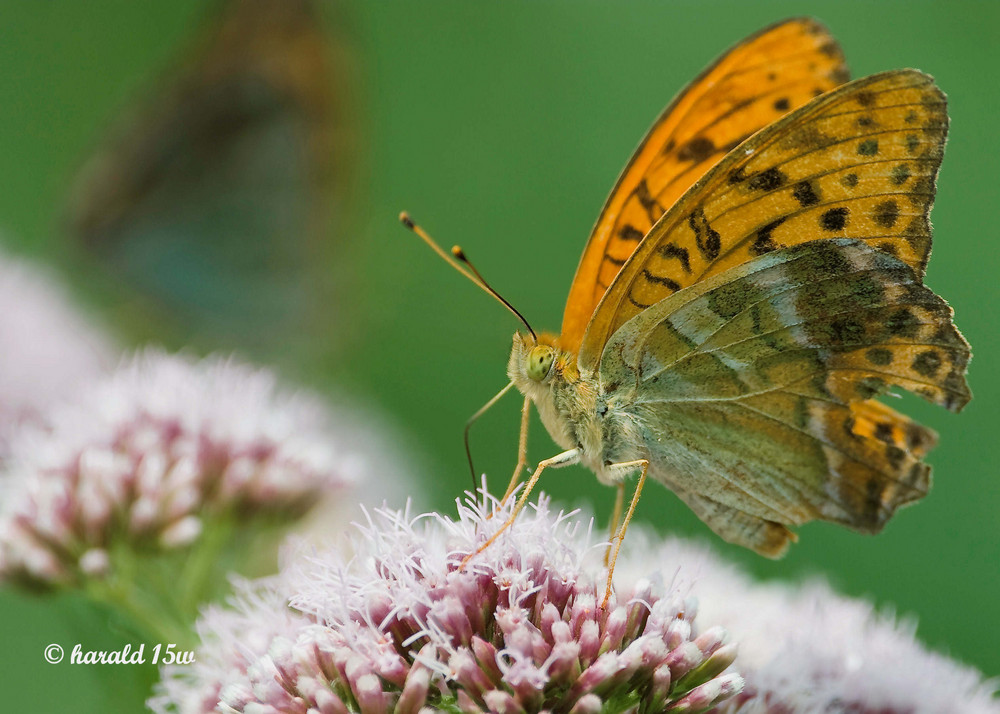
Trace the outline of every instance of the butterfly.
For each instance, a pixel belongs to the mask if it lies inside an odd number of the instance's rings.
[[[310,0],[226,0],[201,29],[199,41],[179,58],[178,66],[146,91],[146,99],[122,114],[99,150],[83,165],[67,205],[66,228],[72,238],[112,271],[115,282],[128,285],[159,313],[201,336],[259,350],[286,349],[290,337],[300,340],[306,318],[329,300],[330,271],[309,271],[309,265],[328,266],[332,243],[329,232],[339,175],[344,168],[338,112],[336,46],[318,5]]]
[[[507,371],[512,384],[525,396],[519,466],[524,465],[528,408],[532,403],[562,453],[538,463],[507,523],[512,523],[544,469],[580,463],[592,470],[601,482],[619,487],[610,572],[647,475],[674,491],[718,536],[768,557],[780,557],[797,537],[792,528],[814,520],[831,521],[864,533],[878,533],[899,507],[927,495],[931,468],[922,461],[937,435],[875,399],[897,386],[957,413],[972,397],[964,377],[971,349],[953,324],[951,307],[921,283],[931,247],[930,211],[948,126],[945,97],[930,77],[913,69],[890,71],[849,82],[842,51],[823,25],[799,17],[764,29],[729,50],[674,99],[653,125],[619,178],[596,223],[571,285],[560,334],[515,333]],[[624,480],[640,474],[628,511],[621,520]],[[517,469],[507,495],[520,480]]]

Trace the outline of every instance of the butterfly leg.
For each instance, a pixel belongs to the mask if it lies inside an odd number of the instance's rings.
[[[614,538],[622,515],[624,496],[624,482],[618,484],[616,491],[616,497],[611,519],[609,525],[609,542]],[[610,547],[605,554],[605,566],[609,565]]]
[[[513,382],[511,382],[495,395],[485,404],[479,409],[467,420],[464,430],[464,443],[469,467],[472,478],[472,493],[474,494],[478,488],[476,481],[476,473],[472,458],[470,443],[470,431],[473,424],[508,392],[515,386]]]
[[[530,406],[531,402],[529,397],[525,397],[522,408],[518,453],[518,459],[512,477],[500,503],[506,502],[507,498],[513,493],[519,481],[521,473],[527,465],[527,443],[530,418]]]
[[[608,564],[608,576],[605,595],[601,605],[602,609],[606,607],[612,591],[612,580],[615,564],[629,524],[632,518],[646,479],[649,463],[647,459],[641,459],[612,465],[613,470],[630,471],[641,467],[641,473],[628,509],[622,521],[620,529],[612,539],[613,543],[610,549],[610,557],[606,557]]]
[[[581,455],[580,449],[572,449],[540,462],[525,487],[506,522],[481,546],[462,560],[459,566],[460,571],[471,559],[488,548],[507,529],[511,526],[526,503],[529,496],[544,470],[550,467],[555,468],[575,464],[579,462]]]

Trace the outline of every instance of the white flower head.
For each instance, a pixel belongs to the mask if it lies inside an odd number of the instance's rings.
[[[41,266],[0,253],[0,352],[4,356],[0,370],[0,447],[8,437],[10,430],[20,422],[33,420],[53,403],[71,394],[88,382],[104,374],[113,363],[115,351],[106,335],[75,305],[55,276]]]
[[[168,550],[193,544],[215,520],[230,519],[243,524],[258,516],[285,519],[302,514],[323,492],[346,487],[354,480],[359,463],[331,429],[330,415],[317,399],[280,390],[272,373],[225,359],[211,358],[200,361],[149,350],[120,367],[116,373],[80,392],[77,398],[47,412],[45,429],[21,431],[11,443],[11,456],[0,479],[0,576],[43,583],[73,582],[114,568],[106,555],[125,543],[136,549]]]
[[[266,653],[273,641],[294,639],[303,626],[303,618],[288,607],[276,578],[252,580],[234,579],[234,591],[226,607],[212,605],[206,608],[196,627],[201,646],[195,664],[164,668],[170,674],[166,682],[166,692],[160,694],[150,705],[159,710],[185,712],[214,711],[220,695],[220,683],[240,680],[242,674]]]
[[[720,714],[946,714],[959,711],[968,714],[1000,714],[1000,704],[993,697],[993,688],[973,669],[927,649],[916,640],[913,622],[900,622],[890,613],[878,613],[868,602],[836,595],[826,583],[818,581],[796,584],[759,584],[735,567],[722,561],[710,549],[672,538],[644,550],[656,561],[686,563],[681,576],[698,596],[700,615],[726,628],[741,644],[739,666],[748,683],[742,694],[717,708]],[[627,545],[642,548],[642,537],[636,534],[637,540]]]
[[[741,675],[727,671],[737,652],[723,629],[698,629],[695,602],[640,579],[618,590],[606,609],[600,607],[606,576],[602,560],[604,544],[596,541],[577,514],[551,513],[547,498],[540,496],[493,545],[460,569],[461,560],[493,534],[510,514],[512,502],[459,505],[458,518],[380,509],[360,528],[350,558],[338,551],[299,553],[267,587],[279,596],[241,595],[235,615],[210,610],[201,622],[202,646],[194,666],[166,668],[158,694],[150,703],[156,712],[293,712],[546,711],[552,709],[570,712],[703,711],[741,691]]]

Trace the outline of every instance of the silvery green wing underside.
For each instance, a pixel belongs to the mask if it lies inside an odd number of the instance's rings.
[[[628,321],[614,334],[604,350],[599,368],[602,385],[636,382],[635,412],[643,424],[652,475],[674,489],[720,536],[769,556],[780,555],[794,535],[784,527],[818,519],[837,522],[863,532],[878,532],[899,506],[920,499],[929,489],[930,467],[920,460],[936,439],[934,433],[871,399],[896,385],[956,412],[971,398],[964,375],[971,352],[952,323],[952,311],[905,263],[856,239],[817,240],[772,252],[671,295]]]

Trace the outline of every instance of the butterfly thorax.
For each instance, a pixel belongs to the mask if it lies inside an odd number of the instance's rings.
[[[641,443],[640,439],[628,438],[628,432],[636,427],[635,418],[628,406],[633,402],[628,392],[616,384],[612,390],[606,389],[597,376],[578,369],[576,354],[558,348],[555,336],[547,334],[539,335],[537,340],[515,332],[507,374],[518,389],[534,403],[543,423],[553,440],[564,449],[581,449],[581,463],[594,470],[601,482],[612,483],[617,479],[606,468],[609,464],[642,457],[627,445]]]

